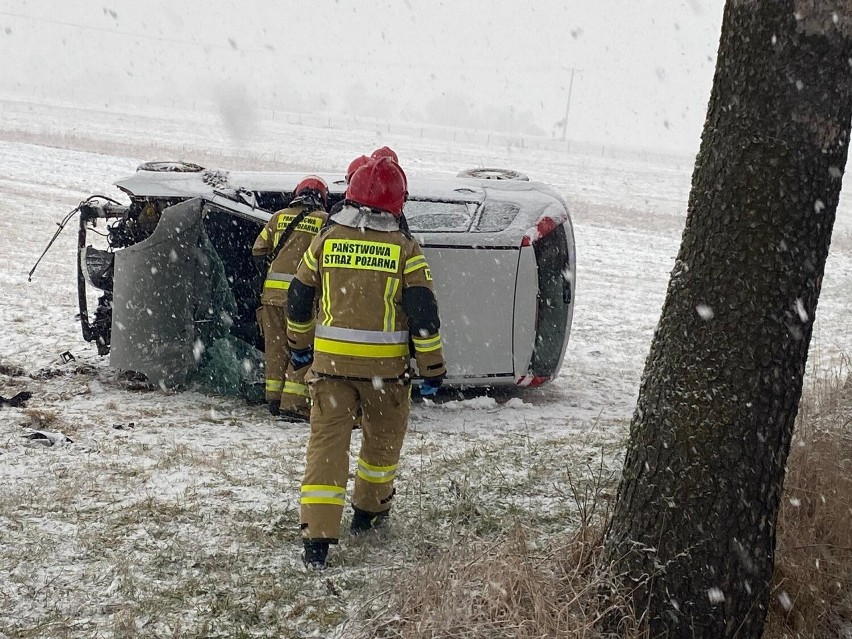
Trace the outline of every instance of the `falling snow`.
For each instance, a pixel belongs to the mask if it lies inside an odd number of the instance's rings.
[[[705,304],[698,304],[696,307],[696,311],[701,318],[706,321],[714,318],[714,313],[711,307]]]
[[[0,385],[33,391],[27,411],[4,407],[0,424],[0,480],[14,486],[68,481],[98,462],[113,470],[127,468],[141,494],[128,493],[123,485],[85,486],[68,505],[86,513],[143,501],[155,507],[178,507],[191,498],[204,503],[205,531],[189,538],[185,521],[168,533],[185,542],[181,552],[211,552],[221,543],[221,518],[237,511],[258,531],[284,530],[275,549],[239,548],[227,539],[225,548],[249,561],[258,556],[277,569],[290,569],[298,562],[292,542],[296,527],[297,479],[282,480],[282,459],[302,461],[308,426],[277,422],[260,406],[249,406],[237,400],[163,388],[143,392],[113,370],[80,335],[76,294],[76,236],[71,230],[61,236],[29,284],[26,275],[63,215],[91,192],[124,199],[111,183],[151,157],[191,157],[205,149],[221,167],[249,164],[260,171],[281,168],[268,158],[283,152],[291,168],[308,172],[344,166],[352,155],[378,145],[375,132],[261,122],[268,134],[235,152],[226,133],[198,113],[160,112],[140,117],[129,104],[126,112],[4,102],[0,128],[0,246],[3,250],[0,351]],[[479,451],[488,441],[503,445],[520,439],[529,448],[554,436],[567,437],[593,456],[606,447],[608,464],[615,467],[635,404],[641,373],[671,275],[685,272],[686,264],[675,265],[692,173],[692,158],[614,159],[546,151],[460,144],[449,153],[447,144],[427,138],[383,135],[380,140],[397,148],[414,175],[454,175],[461,168],[493,164],[519,169],[563,192],[572,211],[577,246],[575,315],[562,375],[550,385],[504,398],[485,397],[413,406],[403,464],[403,503],[416,504],[425,449],[450,459]],[[141,562],[117,575],[111,566],[98,564],[94,582],[91,564],[81,563],[76,533],[66,522],[63,509],[4,536],[4,544],[21,550],[49,543],[53,549],[49,565],[32,565],[34,589],[48,583],[61,588],[69,609],[89,611],[94,634],[109,627],[111,606],[121,605],[128,578],[144,581],[148,558],[143,554],[121,559]],[[815,324],[809,373],[837,370],[852,346],[847,294],[852,288],[852,225],[846,200],[842,197]],[[63,137],[39,139],[52,146],[30,145],[45,118],[70,120],[95,153],[61,149]],[[5,608],[36,622],[56,602],[28,597],[0,576]],[[48,446],[22,436],[35,431],[64,434],[74,442]],[[153,538],[161,532],[152,527],[133,542],[156,550],[173,537]],[[221,467],[221,476],[198,475],[193,462],[213,458]],[[554,482],[545,485],[536,497],[559,501]],[[472,332],[482,324],[473,307],[463,319]],[[705,322],[714,316],[709,304],[696,303],[695,311]],[[725,600],[721,589],[711,589],[707,597],[717,604]],[[207,346],[196,340],[192,355],[199,360]],[[33,422],[41,413],[54,424],[38,428]],[[59,354],[71,350],[77,361],[63,363]],[[29,377],[41,369],[51,371],[50,377]],[[361,554],[344,570],[357,571]],[[799,300],[795,307],[803,322],[804,305]],[[362,560],[378,565],[386,556]],[[175,147],[175,129],[180,131],[180,148]]]

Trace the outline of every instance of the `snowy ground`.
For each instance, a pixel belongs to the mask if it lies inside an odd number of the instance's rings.
[[[361,606],[365,592],[374,592],[386,568],[398,569],[430,556],[456,538],[497,535],[519,521],[541,538],[570,528],[577,516],[568,498],[568,478],[587,483],[602,464],[605,475],[616,472],[642,369],[679,242],[692,168],[690,157],[653,165],[505,146],[486,146],[258,121],[248,137],[236,143],[214,116],[36,105],[0,99],[0,390],[6,398],[23,389],[34,393],[26,409],[0,409],[0,637],[213,636],[324,636]],[[322,576],[301,573],[298,559],[298,492],[308,428],[275,422],[263,409],[226,398],[132,390],[78,334],[74,228],[64,232],[29,284],[26,275],[56,228],[54,223],[91,192],[122,197],[110,184],[145,160],[178,158],[231,168],[341,171],[351,157],[384,144],[394,146],[411,175],[454,174],[461,168],[495,165],[518,169],[563,191],[572,209],[577,243],[577,299],[574,323],[562,376],[554,383],[499,404],[490,397],[414,407],[404,455],[393,533],[382,546],[344,541],[334,554],[336,566]],[[835,371],[852,348],[852,216],[848,196],[841,203],[821,296],[809,369]],[[75,443],[47,448],[21,437],[33,428],[64,432]],[[59,355],[69,350],[77,360],[63,364]]]

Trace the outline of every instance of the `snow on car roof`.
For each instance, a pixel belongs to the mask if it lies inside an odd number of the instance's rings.
[[[491,233],[483,233],[477,240],[478,245],[510,243],[514,244],[534,227],[538,218],[544,215],[560,221],[568,218],[567,207],[562,197],[549,186],[540,182],[524,180],[497,180],[462,177],[444,177],[440,178],[413,178],[409,180],[409,200],[420,201],[481,203],[486,202],[505,202],[518,205],[517,215],[503,227],[494,228]],[[137,170],[134,174],[115,183],[118,188],[133,196],[142,197],[182,198],[203,197],[209,200],[218,199],[217,195],[233,196],[237,191],[252,192],[291,192],[305,174],[288,172],[254,172],[208,169],[191,171],[168,170],[164,171]],[[339,195],[343,193],[346,185],[342,174],[318,174],[328,183],[331,193]],[[422,229],[418,234],[428,237],[429,233]],[[443,233],[439,226],[434,228],[434,232]]]
[[[139,170],[131,176],[118,180],[115,185],[129,194],[141,197],[185,197],[210,196],[217,190],[240,189],[257,192],[291,192],[303,177],[304,173],[230,171],[213,169],[193,172]],[[561,197],[547,185],[534,181],[508,180],[487,180],[472,178],[413,178],[408,181],[410,199],[446,201],[482,201],[488,192],[506,192],[512,194],[511,199],[522,205],[531,201],[553,198],[561,201]],[[332,193],[341,194],[346,190],[343,174],[319,174],[327,182]]]

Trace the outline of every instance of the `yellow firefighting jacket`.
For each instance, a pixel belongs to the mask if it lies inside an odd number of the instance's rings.
[[[440,324],[429,267],[418,243],[399,229],[398,223],[390,214],[364,212],[349,206],[333,217],[329,226],[315,238],[303,256],[290,290],[288,309],[288,344],[295,351],[314,346],[313,372],[319,374],[366,380],[400,378],[408,371],[412,345],[418,371],[423,377],[438,377],[446,373],[439,330]],[[319,295],[319,314],[313,317],[314,299]],[[315,337],[310,334],[315,324]]]
[[[328,216],[326,212],[321,210],[313,210],[301,220],[275,258],[268,269],[261,297],[261,304],[287,307],[287,293],[302,255],[323,226]],[[253,256],[269,255],[276,249],[284,231],[298,214],[307,208],[303,203],[275,212],[257,237],[252,249]]]

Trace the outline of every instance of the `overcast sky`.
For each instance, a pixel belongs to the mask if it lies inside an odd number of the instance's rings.
[[[31,88],[60,95],[72,88],[116,91],[120,94],[224,99],[235,92],[250,94],[259,106],[336,113],[357,110],[390,120],[451,120],[468,125],[492,122],[497,112],[534,125],[547,134],[562,135],[555,123],[564,117],[572,67],[575,71],[569,118],[569,137],[605,143],[696,151],[710,91],[724,0],[510,0],[257,0],[190,2],[167,0],[4,0],[0,6],[0,89],[25,93]]]

